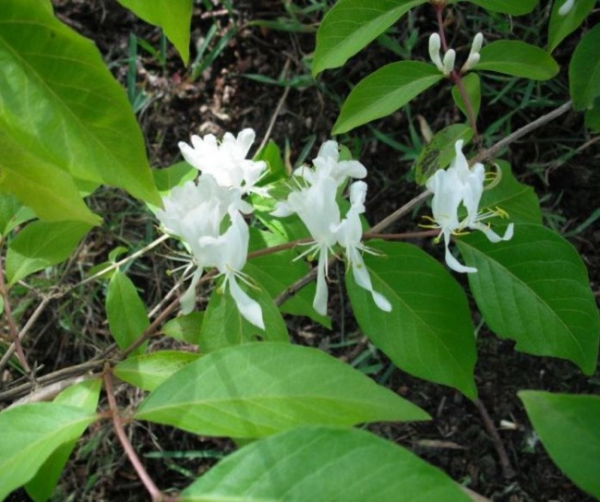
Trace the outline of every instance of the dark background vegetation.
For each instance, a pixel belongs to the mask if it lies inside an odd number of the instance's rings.
[[[382,65],[400,59],[427,60],[427,38],[435,28],[433,10],[427,5],[414,10],[378,41],[353,58],[344,68],[326,72],[315,81],[309,74],[317,24],[333,1],[301,0],[197,1],[192,22],[192,67],[186,69],[159,30],[136,19],[113,0],[53,0],[60,19],[96,43],[112,72],[125,86],[145,135],[152,166],[165,167],[180,159],[177,143],[195,134],[235,132],[249,126],[255,129],[260,142],[283,97],[271,136],[281,147],[288,146],[292,164],[315,157],[319,144],[328,139],[341,103],[355,82]],[[349,362],[429,412],[435,419],[429,423],[373,425],[372,431],[409,448],[459,481],[492,500],[509,502],[540,501],[581,502],[590,500],[553,466],[533,430],[515,393],[522,388],[575,393],[600,393],[599,378],[584,376],[569,362],[517,353],[512,342],[501,340],[488,332],[475,309],[479,359],[475,375],[482,401],[506,448],[515,476],[507,479],[480,413],[473,403],[450,388],[421,381],[394,368],[384,355],[368,343],[358,329],[342,286],[343,267],[337,267],[332,275],[330,306],[334,327],[330,332],[307,319],[290,319],[290,331],[296,342],[319,347]],[[541,200],[546,224],[564,234],[580,252],[590,272],[592,289],[598,295],[600,230],[592,216],[598,207],[600,138],[584,131],[582,114],[569,113],[512,145],[501,157],[511,162],[518,179],[533,186]],[[464,119],[450,98],[450,83],[444,83],[425,93],[400,112],[338,138],[369,169],[368,217],[373,224],[423,190],[412,182],[411,167],[423,144],[422,123],[435,131]],[[104,285],[96,283],[80,288],[75,298],[62,300],[46,313],[34,338],[25,342],[30,357],[49,371],[88,360],[111,342],[103,310]],[[568,100],[567,64],[581,31],[568,38],[554,54],[562,68],[559,77],[544,83],[490,75],[483,78],[484,99],[478,123],[485,147]],[[63,477],[55,500],[91,501],[146,500],[147,495],[125,457],[107,420],[93,425]],[[169,428],[135,422],[129,426],[129,436],[157,484],[164,489],[182,489],[235,447],[227,440],[198,437]],[[144,207],[121,192],[104,188],[90,200],[94,210],[105,217],[105,224],[88,236],[76,258],[58,271],[64,283],[77,282],[90,267],[103,261],[117,245],[136,250],[157,236],[156,223]],[[544,1],[532,14],[521,19],[489,14],[465,2],[448,12],[446,29],[453,47],[467,53],[471,35],[482,30],[488,42],[500,38],[521,39],[543,47],[550,6]],[[175,282],[166,272],[177,264],[170,260],[175,244],[167,244],[132,264],[127,272],[143,293],[146,305],[155,305]],[[134,407],[143,397],[141,392],[122,384],[116,394],[123,408]],[[420,216],[428,211],[424,207],[395,225],[392,231],[417,230]],[[166,348],[174,342],[157,338],[152,348]],[[425,241],[419,243],[439,257],[440,249]],[[38,287],[54,282],[57,277],[40,277]],[[21,490],[8,500],[28,500]],[[592,14],[588,26],[598,21],[598,13]]]

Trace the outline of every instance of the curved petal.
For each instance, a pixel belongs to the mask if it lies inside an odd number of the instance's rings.
[[[316,311],[323,316],[327,316],[328,288],[325,277],[327,265],[328,255],[326,247],[322,247],[319,253],[318,269],[316,287],[316,293],[313,302],[313,306]]]
[[[354,249],[348,256],[352,266],[353,275],[357,285],[370,292],[376,305],[382,310],[389,313],[392,309],[390,302],[380,293],[374,291],[368,270],[359,252]]]
[[[448,267],[457,272],[462,273],[476,273],[477,269],[473,267],[469,267],[462,264],[453,256],[449,249],[448,241],[445,237],[445,260]]]
[[[232,272],[228,277],[229,288],[232,298],[233,298],[240,313],[244,318],[254,325],[263,330],[265,329],[265,327],[262,315],[262,310],[259,304],[243,291],[237,283],[235,276]]]
[[[188,288],[180,298],[181,311],[184,315],[188,314],[193,311],[195,305],[196,295],[196,288],[197,284],[201,277],[203,273],[203,268],[198,267],[194,273],[190,284]]]
[[[510,240],[513,236],[514,232],[514,224],[510,223],[506,229],[504,234],[502,237],[495,233],[491,228],[480,222],[477,222],[470,227],[481,231],[485,234],[489,241],[493,243],[497,243],[502,241],[506,241]]]

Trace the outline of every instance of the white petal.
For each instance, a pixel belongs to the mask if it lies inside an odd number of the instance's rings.
[[[230,274],[228,277],[229,288],[231,295],[234,300],[239,311],[242,316],[251,323],[263,330],[265,329],[262,313],[262,310],[259,304],[244,292],[237,283],[234,275]]]
[[[374,301],[380,309],[386,312],[391,312],[392,307],[388,300],[380,293],[374,291],[368,270],[360,254],[355,249],[354,253],[349,253],[348,257],[351,261],[353,274],[355,280],[358,285],[371,293]]]
[[[449,249],[449,236],[444,236],[445,246],[445,260],[448,267],[457,272],[462,273],[473,273],[478,272],[476,268],[463,265],[453,256]]]
[[[188,314],[193,311],[195,306],[196,296],[196,288],[197,284],[203,274],[203,270],[200,266],[194,273],[190,284],[188,288],[185,292],[180,298],[181,311],[184,315]]]
[[[502,241],[506,241],[510,240],[513,236],[514,230],[514,224],[510,223],[506,229],[505,234],[501,237],[497,234],[489,227],[482,223],[478,222],[470,227],[481,231],[485,234],[489,241],[493,243],[497,243]]]
[[[322,248],[319,255],[316,289],[316,293],[313,302],[313,306],[316,311],[323,316],[327,315],[328,287],[325,279],[328,256],[327,249]]]

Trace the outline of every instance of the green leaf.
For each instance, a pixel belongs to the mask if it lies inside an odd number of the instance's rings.
[[[117,269],[111,277],[108,287],[106,299],[106,311],[110,330],[118,346],[124,350],[140,337],[149,326],[149,322],[145,306],[138,294],[135,286],[129,278],[122,272]],[[132,354],[137,355],[142,354],[148,345],[146,341],[142,346],[138,347]]]
[[[471,3],[480,6],[487,10],[516,16],[527,14],[531,12],[539,2],[539,0],[467,0]]]
[[[114,370],[115,375],[122,380],[141,389],[149,391],[153,390],[179,370],[188,364],[198,359],[201,355],[188,352],[176,351],[159,351],[148,354],[143,354],[135,357],[131,357],[117,364]]]
[[[339,0],[323,19],[318,30],[312,70],[314,76],[326,69],[342,66],[348,59],[374,40],[409,10],[413,7],[426,3],[426,0],[370,0],[366,2],[362,0]]]
[[[166,323],[162,328],[162,332],[166,335],[175,339],[184,341],[196,345],[200,342],[199,341],[204,314],[203,312],[194,311],[186,315],[182,315],[175,318]]]
[[[364,502],[368,500],[380,502],[468,502],[469,498],[450,478],[406,449],[361,430],[326,427],[301,427],[250,444],[226,458],[181,493],[181,502],[231,502],[235,500],[248,502],[325,501]]]
[[[17,143],[0,127],[0,148],[2,152],[0,159],[0,190],[16,195],[20,202],[32,208],[39,217],[49,221],[76,220],[95,225],[102,220],[90,211],[85,204],[71,175],[41,158],[41,151],[35,148],[30,151]],[[0,92],[0,125],[2,122],[2,92]]]
[[[563,16],[558,13],[559,9],[565,2],[565,0],[558,0],[554,2],[548,28],[548,51],[551,52],[570,34],[577,29],[592,10],[597,0],[577,0],[569,12]]]
[[[487,208],[492,209],[499,208],[508,213],[510,221],[517,223],[525,223],[542,224],[542,214],[538,198],[533,188],[517,181],[513,174],[509,163],[505,161],[500,160],[495,162],[500,170],[501,176],[500,182],[491,189],[484,191],[481,201],[480,206],[483,209]]]
[[[26,483],[33,478],[38,470],[46,461],[53,452],[63,444],[74,441],[79,438],[87,426],[95,420],[96,416],[75,407],[52,403],[34,403],[23,405],[5,410],[0,413],[0,478],[0,500],[4,500],[11,491]]]
[[[10,170],[10,179],[14,174],[35,181],[42,189],[44,184],[57,185],[58,181],[53,178],[61,171],[78,179],[113,185],[128,190],[131,194],[159,206],[160,201],[149,170],[143,137],[122,87],[112,76],[95,45],[57,20],[47,9],[41,8],[39,0],[5,0],[0,3],[0,60],[3,69],[0,99],[0,148],[4,153],[7,143],[11,154],[0,165],[4,169]],[[22,201],[36,210],[34,196],[29,196],[33,203],[15,191]],[[55,195],[72,198],[72,193],[65,190]],[[68,187],[66,180],[61,180],[62,186]],[[74,212],[69,219],[79,219]]]
[[[376,346],[382,350],[399,368],[421,378],[455,387],[472,399],[477,395],[473,375],[476,356],[473,330],[468,303],[464,291],[441,264],[417,247],[403,243],[372,243],[368,245],[385,256],[376,258],[366,254],[364,258],[370,273],[374,290],[384,295],[392,305],[392,312],[386,313],[376,307],[369,292],[357,286],[352,276],[348,274],[346,283],[355,316],[362,330]]]
[[[461,139],[466,142],[470,141],[473,135],[473,131],[468,125],[462,124],[453,124],[441,130],[435,134],[429,143],[425,145],[420,154],[415,165],[415,176],[416,182],[420,185],[424,185],[427,181],[437,170],[445,168],[449,165],[456,155],[455,146],[456,141]]]
[[[117,0],[120,4],[132,11],[139,17],[145,21],[161,28],[167,37],[175,47],[183,60],[184,65],[188,64],[189,60],[190,28],[193,4],[193,0],[170,0],[166,1],[131,0]]]
[[[510,40],[500,40],[484,46],[480,52],[481,59],[472,69],[477,70],[486,70],[536,80],[547,80],[555,76],[559,70],[559,66],[547,52],[540,48],[523,42]]]
[[[600,25],[597,25],[587,32],[576,47],[569,66],[569,73],[570,93],[574,110],[581,110],[592,107],[596,98],[600,96],[600,52],[598,49],[600,46]]]
[[[182,161],[165,168],[152,170],[154,181],[161,195],[164,195],[169,192],[173,188],[181,185],[188,181],[194,180],[199,175],[199,171],[186,162]]]
[[[405,61],[389,64],[377,70],[359,82],[351,92],[342,107],[341,113],[333,127],[332,134],[341,134],[373,120],[389,115],[406,104],[412,99],[445,77],[434,65],[413,61]]]
[[[260,304],[266,329],[264,331],[247,321],[240,313],[235,302],[229,293],[223,294],[218,287],[212,293],[208,305],[204,314],[199,342],[200,352],[205,353],[217,350],[228,346],[241,344],[259,339],[281,342],[289,342],[289,337],[287,328],[279,310],[267,292],[259,285],[259,289],[249,289],[245,285],[239,284],[247,293]]]
[[[50,498],[59,480],[61,473],[77,443],[77,438],[61,445],[52,453],[30,481],[26,484],[25,488],[29,496],[36,502],[43,502]],[[84,381],[67,388],[54,399],[53,403],[76,407],[91,415],[96,411],[102,384],[101,379],[96,378]]]
[[[277,144],[271,139],[270,139],[262,150],[255,156],[253,160],[266,162],[268,169],[268,174],[260,178],[260,185],[263,186],[279,180],[286,180],[288,177],[288,171],[285,165],[281,151]]]
[[[469,282],[476,302],[488,326],[500,337],[515,339],[517,350],[537,355],[560,357],[574,362],[587,374],[593,373],[597,363],[600,321],[584,264],[572,245],[555,232],[539,225],[521,224],[515,226],[515,235],[510,241],[493,244],[480,232],[457,239],[459,249],[467,264],[478,269],[477,273],[468,274]]]
[[[586,111],[585,116],[585,126],[591,130],[595,132],[600,132],[600,99],[597,99],[593,108]]]
[[[30,274],[61,262],[67,259],[91,227],[91,225],[77,221],[48,222],[42,221],[35,221],[30,223],[21,230],[10,244],[7,254],[6,263],[6,271],[8,280],[11,285],[22,279]]]
[[[144,400],[135,414],[135,418],[174,426],[197,434],[241,438],[261,437],[302,425],[353,425],[359,423],[377,421],[426,420],[429,416],[419,408],[377,384],[358,371],[319,350],[285,343],[259,342],[226,348],[209,354],[186,366],[161,385]]]
[[[600,499],[600,458],[598,454],[600,450],[600,396],[590,395],[553,394],[539,391],[522,391],[517,393],[524,404],[528,415],[535,429],[551,458],[572,481],[583,490]]]
[[[14,195],[0,192],[0,236],[5,236],[19,225],[35,217],[35,213],[29,208],[23,206]]]
[[[475,73],[470,73],[462,78],[462,84],[464,87],[476,121],[480,109],[481,101],[481,89],[479,76]],[[454,101],[468,120],[469,116],[464,101],[456,85],[454,85],[451,92]]]

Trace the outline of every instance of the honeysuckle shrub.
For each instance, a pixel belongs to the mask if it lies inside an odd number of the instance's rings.
[[[122,87],[111,76],[94,45],[58,20],[48,0],[4,0],[0,5],[0,227],[2,254],[0,280],[2,314],[12,343],[3,346],[0,366],[27,378],[0,393],[12,405],[0,412],[0,499],[22,485],[36,502],[50,499],[62,469],[87,426],[110,418],[124,449],[153,500],[398,500],[458,501],[470,499],[449,477],[403,448],[352,426],[373,422],[428,420],[428,413],[327,353],[291,343],[283,313],[306,316],[329,327],[328,269],[336,259],[346,262],[345,286],[360,330],[399,368],[418,377],[457,389],[470,399],[478,398],[473,373],[477,353],[471,309],[456,274],[466,274],[470,293],[488,328],[500,337],[516,340],[516,350],[569,360],[590,376],[597,366],[600,319],[582,259],[558,232],[543,226],[539,202],[532,189],[518,182],[495,148],[481,150],[478,116],[485,116],[479,82],[490,71],[533,80],[552,79],[559,70],[551,52],[583,23],[595,4],[589,0],[560,0],[552,5],[546,48],[514,40],[487,42],[481,33],[465,33],[472,41],[469,52],[448,47],[444,16],[476,5],[491,12],[518,17],[534,10],[537,0],[475,0],[459,2],[436,0],[338,0],[318,29],[312,74],[342,65],[412,9],[425,4],[440,26],[423,51],[431,61],[396,61],[377,70],[356,85],[344,103],[332,134],[340,134],[394,112],[435,85],[444,86],[466,119],[434,134],[413,169],[423,193],[412,201],[398,201],[399,210],[380,222],[373,222],[366,211],[370,166],[364,165],[333,139],[324,143],[311,163],[288,173],[273,141],[251,156],[255,133],[251,128],[216,136],[179,138],[184,161],[152,175],[142,135]],[[105,317],[115,344],[100,358],[46,376],[33,368],[21,343],[36,315],[19,327],[11,307],[30,275],[67,260],[103,215],[92,212],[84,199],[102,184],[119,188],[148,205],[162,234],[142,251],[150,254],[166,238],[178,243],[185,265],[165,279],[181,290],[179,297],[160,303],[151,316],[123,266],[144,253],[133,253],[117,262],[119,247],[83,280],[106,282]],[[600,398],[524,390],[519,394],[537,431],[552,458],[580,488],[600,498]],[[148,475],[123,429],[124,419],[164,424],[200,435],[228,437],[247,443],[180,493],[166,495]],[[585,31],[569,62],[569,92],[564,106],[516,134],[521,135],[572,108],[585,114],[585,126],[599,132],[600,26]],[[139,17],[160,27],[188,63],[192,0],[167,0],[150,3],[119,0]],[[384,229],[429,196],[432,205],[413,226],[445,247],[443,263],[403,239],[406,235],[383,235]],[[114,400],[113,377],[149,393],[125,412]],[[159,332],[197,347],[198,351],[148,350],[148,339]],[[205,311],[198,310],[198,286],[213,284]],[[97,409],[102,389],[108,400],[108,412]]]

